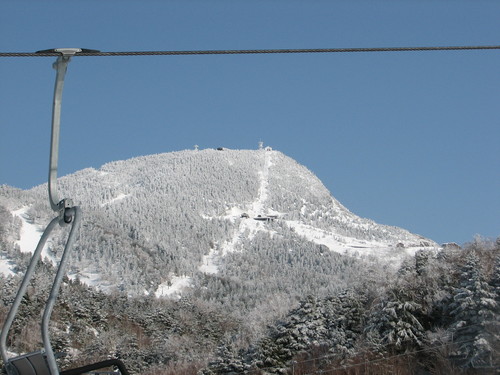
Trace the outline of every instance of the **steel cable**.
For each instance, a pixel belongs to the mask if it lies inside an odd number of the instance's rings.
[[[450,51],[473,50],[500,50],[500,45],[491,45],[487,46],[439,46],[431,47],[427,46],[413,47],[386,47],[364,48],[327,48],[305,49],[258,49],[236,50],[197,50],[175,51],[137,51],[105,52],[84,50],[75,54],[75,56],[111,57],[120,56],[147,56],[170,55],[228,55],[251,54],[284,54],[307,53],[344,53],[367,52],[405,52],[428,51]],[[0,52],[0,57],[43,57],[60,56],[60,53],[50,50],[35,52]]]

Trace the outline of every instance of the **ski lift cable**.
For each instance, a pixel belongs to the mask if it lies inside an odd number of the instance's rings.
[[[368,360],[363,362],[350,364],[338,367],[325,370],[320,370],[322,374],[326,374],[341,370],[346,370],[350,368],[358,367],[367,365],[375,363],[380,363],[395,359],[396,358],[401,358],[434,350],[458,344],[462,344],[474,342],[475,339],[462,340],[464,341],[451,342],[433,346],[426,348],[394,355],[388,357],[384,357],[372,360]],[[313,375],[319,373],[317,372],[304,374],[307,375]],[[303,362],[297,362],[298,365]]]
[[[477,50],[500,50],[500,45],[473,45],[471,46],[427,46],[405,47],[379,47],[357,48],[317,48],[295,49],[254,49],[232,50],[191,50],[169,51],[154,50],[152,51],[127,51],[105,52],[89,49],[80,49],[72,54],[74,56],[108,57],[129,56],[147,56],[170,55],[229,55],[252,54],[285,54],[308,53],[345,53],[368,52],[406,52],[429,51],[454,51]],[[60,56],[63,49],[48,49],[35,52],[0,52],[0,57],[43,57]]]
[[[296,364],[302,364],[319,360],[323,360],[325,359],[338,357],[339,356],[338,352],[333,354],[329,354],[300,361],[297,361]],[[464,329],[469,329],[473,327],[483,327],[483,324],[468,324],[459,328],[455,328],[456,332]],[[464,343],[470,341],[453,341],[453,335],[452,337],[452,341],[439,346],[443,346],[454,345]],[[360,351],[353,354],[360,355],[368,353],[368,351]],[[418,352],[423,351],[427,351],[432,349],[436,347],[428,347],[430,348],[422,349],[418,350]],[[386,344],[379,347],[384,348],[388,348],[393,344]],[[407,340],[402,340],[402,342],[411,342],[411,339],[405,339]],[[414,352],[410,352],[411,355]],[[378,361],[379,359],[375,360]]]
[[[343,370],[350,368],[357,367],[369,364],[382,362],[391,360],[391,359],[408,356],[438,349],[454,345],[464,344],[475,341],[473,339],[465,339],[467,340],[456,341],[452,341],[412,351],[380,358],[368,360],[358,363],[353,363],[339,367],[327,370],[322,370],[324,374],[334,371]],[[338,358],[342,357],[337,353],[335,353],[299,361],[292,361],[290,362],[292,366],[296,366],[312,362]],[[249,371],[248,374],[259,373],[263,370],[269,370],[274,368],[272,367],[264,367],[262,368],[257,368]],[[362,351],[353,353],[353,356],[365,355],[369,353],[368,349]],[[473,325],[469,325],[466,327],[482,326],[479,324],[475,324]],[[382,348],[386,348],[390,346],[390,344],[382,345]],[[314,375],[312,374],[305,374],[308,375]]]

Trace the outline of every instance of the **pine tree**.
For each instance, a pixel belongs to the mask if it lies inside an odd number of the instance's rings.
[[[491,288],[485,281],[480,266],[479,259],[475,251],[471,251],[468,255],[465,264],[462,269],[460,280],[460,287],[455,290],[451,307],[453,340],[457,346],[456,351],[453,356],[457,363],[464,367],[476,367],[491,366],[493,361],[493,354],[494,350],[492,345],[496,338],[487,329],[488,323],[497,320],[498,316],[495,312],[496,307],[495,294],[491,292]]]
[[[492,291],[495,295],[496,300],[497,304],[497,313],[499,312],[500,308],[500,255],[498,255],[496,259],[495,266],[491,279],[490,284]],[[500,236],[497,240],[500,251]]]
[[[220,374],[228,374],[226,375],[235,374],[240,374],[245,373],[245,370],[248,370],[249,366],[244,364],[242,360],[237,357],[228,344],[222,344],[217,348],[216,357],[209,365],[209,368],[200,373],[203,375]]]
[[[398,352],[405,351],[411,348],[417,347],[421,347],[424,334],[424,328],[417,317],[421,315],[422,306],[405,293],[404,290],[393,289],[384,297],[375,304],[369,317],[365,330],[368,340],[375,349],[380,351]]]

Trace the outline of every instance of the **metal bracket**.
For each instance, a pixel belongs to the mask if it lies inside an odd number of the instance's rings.
[[[41,50],[34,52],[37,54],[46,54],[59,53],[69,55],[74,55],[78,53],[99,53],[102,51],[92,49],[80,48],[58,48],[54,49],[49,49]]]
[[[64,56],[73,56],[77,53],[82,52],[82,49],[80,48],[56,48],[58,49],[54,49],[54,52],[60,53]]]
[[[58,203],[58,210],[59,214],[60,222],[61,225],[66,224],[70,224],[73,220],[74,212],[70,209],[73,208],[73,202],[70,198],[65,198]]]

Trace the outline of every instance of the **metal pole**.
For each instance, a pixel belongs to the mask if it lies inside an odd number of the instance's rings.
[[[62,99],[62,93],[64,85],[64,80],[67,69],[67,66],[72,56],[73,56],[82,49],[74,48],[55,49],[54,51],[61,53],[61,55],[52,66],[57,70],[54,92],[52,118],[50,155],[48,185],[48,191],[50,204],[52,209],[57,212],[60,212],[64,207],[60,206],[65,204],[59,200],[57,192],[57,176],[59,149],[60,123]]]
[[[32,275],[40,257],[41,252],[51,232],[59,221],[59,217],[55,217],[48,225],[41,237],[36,248],[19,289],[5,321],[2,330],[0,337],[0,346],[2,358],[5,364],[8,362],[7,349],[6,340],[7,342],[7,336],[15,316],[16,315]]]
[[[49,366],[51,374],[55,375],[60,373],[59,372],[54,354],[50,343],[49,328],[50,317],[57,298],[62,280],[65,274],[66,266],[68,262],[70,250],[75,240],[75,235],[78,231],[81,220],[81,211],[78,206],[66,210],[65,217],[71,216],[71,230],[66,243],[64,251],[61,258],[56,276],[53,283],[49,297],[47,301],[42,320],[42,339],[44,346],[47,362]]]

